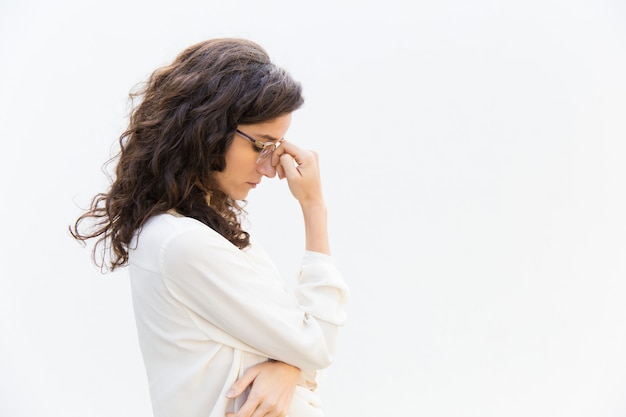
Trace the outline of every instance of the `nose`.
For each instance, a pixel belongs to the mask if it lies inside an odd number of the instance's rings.
[[[271,178],[275,177],[276,173],[276,167],[272,166],[271,162],[272,158],[265,158],[257,162],[257,171],[263,175],[269,178]]]

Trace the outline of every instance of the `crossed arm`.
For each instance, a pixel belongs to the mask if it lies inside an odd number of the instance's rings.
[[[327,230],[327,217],[325,205],[322,195],[318,156],[315,152],[303,150],[289,142],[285,142],[276,150],[272,164],[276,167],[280,178],[286,178],[291,192],[299,202],[303,213],[305,229],[306,245],[307,250],[323,253],[330,254]],[[285,363],[277,361],[268,361],[252,367],[236,382],[228,393],[228,398],[234,398],[242,394],[247,387],[251,387],[250,393],[242,408],[235,413],[227,413],[226,417],[283,417],[287,414],[297,383],[300,379],[301,373],[300,369]]]

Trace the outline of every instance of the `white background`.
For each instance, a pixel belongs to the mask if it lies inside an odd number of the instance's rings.
[[[623,417],[626,413],[626,75],[626,5],[618,0],[440,1],[153,1],[1,0],[0,7],[1,268],[0,273],[0,415],[10,417],[150,416],[146,381],[136,338],[126,271],[103,276],[90,262],[89,251],[70,239],[66,229],[93,195],[108,185],[100,167],[116,150],[116,140],[126,124],[128,91],[154,69],[171,61],[179,51],[197,41],[218,36],[249,37],[264,46],[273,58],[303,84],[307,104],[296,113],[288,138],[321,154],[334,255],[352,289],[348,323],[340,342],[340,353],[322,385],[328,417],[411,416],[446,417]],[[251,193],[248,206],[250,230],[271,252],[287,278],[294,274],[302,251],[301,219],[284,183],[272,179]]]

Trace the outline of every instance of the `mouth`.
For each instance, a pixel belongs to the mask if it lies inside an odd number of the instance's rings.
[[[258,183],[248,182],[247,184],[253,189],[257,187]]]

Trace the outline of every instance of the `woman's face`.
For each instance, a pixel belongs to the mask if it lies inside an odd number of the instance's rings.
[[[217,172],[215,177],[221,190],[234,200],[242,200],[246,198],[250,190],[259,185],[264,175],[272,179],[276,173],[276,168],[271,165],[271,158],[267,158],[258,164],[259,151],[251,141],[239,134],[235,134],[232,142],[225,154],[226,168],[221,172]],[[259,142],[276,142],[283,139],[291,123],[291,112],[275,119],[265,122],[253,124],[240,125],[236,128],[247,136]]]

